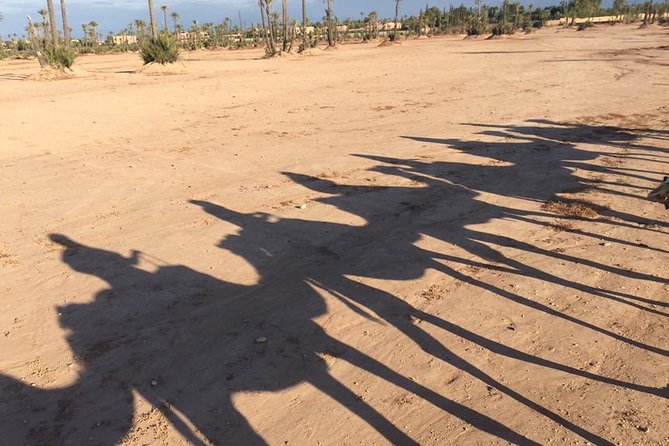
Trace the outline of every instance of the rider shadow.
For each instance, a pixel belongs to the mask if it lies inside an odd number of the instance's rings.
[[[482,430],[514,443],[536,444],[498,422],[418,384],[376,360],[327,335],[312,319],[326,312],[325,303],[301,267],[295,269],[279,251],[283,242],[279,236],[259,246],[262,234],[303,234],[310,222],[294,221],[272,223],[262,214],[243,215],[229,212],[228,217],[242,226],[241,234],[227,238],[221,246],[246,256],[263,273],[257,286],[230,284],[184,266],[162,266],[152,272],[138,268],[139,252],[126,256],[81,244],[57,234],[50,238],[64,248],[62,258],[74,271],[102,278],[110,287],[98,293],[91,303],[69,305],[58,308],[61,326],[69,331],[67,339],[82,369],[75,384],[65,388],[41,390],[5,376],[0,377],[3,394],[1,431],[7,444],[118,444],[128,436],[135,413],[135,395],[139,395],[162,413],[191,444],[266,444],[234,406],[231,399],[236,392],[282,390],[307,381],[365,421],[392,444],[418,444],[329,373],[321,353],[336,355],[368,372],[410,392]],[[215,212],[207,203],[199,203],[209,212]],[[259,337],[266,337],[267,343],[257,343]],[[315,256],[330,256],[317,250]],[[288,242],[299,244],[299,236]],[[296,250],[307,254],[303,245]],[[297,252],[290,249],[289,258]]]

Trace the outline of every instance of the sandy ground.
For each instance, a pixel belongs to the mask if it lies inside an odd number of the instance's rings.
[[[141,61],[134,54],[81,57],[76,79],[49,82],[26,80],[38,71],[33,61],[0,62],[0,416],[2,445],[108,444],[353,445],[586,444],[669,445],[669,326],[669,211],[643,198],[669,169],[669,31],[616,26],[583,32],[547,30],[494,42],[448,38],[406,42],[399,46],[353,45],[309,56],[259,61],[260,51],[190,53],[184,56],[188,74],[153,77],[135,72]]]

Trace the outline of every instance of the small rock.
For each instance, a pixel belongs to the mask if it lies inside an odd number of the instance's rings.
[[[267,342],[267,339],[268,338],[260,336],[262,337],[258,337],[255,342],[258,344],[263,344]]]
[[[156,386],[158,385],[158,380],[155,379],[151,381],[151,386],[155,387]]]
[[[300,209],[303,210],[307,208],[307,204],[303,204],[297,207]]]
[[[612,244],[609,242],[602,242],[601,241],[600,246],[609,246]]]

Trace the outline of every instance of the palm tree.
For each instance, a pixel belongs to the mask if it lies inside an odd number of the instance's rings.
[[[28,33],[30,40],[31,45],[35,52],[39,63],[41,68],[44,68],[48,66],[48,61],[44,55],[42,51],[42,45],[41,40],[29,15],[28,18]]]
[[[45,9],[41,9],[37,12],[41,17],[42,18],[41,27],[43,30],[43,38],[46,40],[48,37],[49,22],[47,18],[48,16],[48,11]]]
[[[190,34],[194,35],[194,43],[196,48],[200,48],[200,28],[198,23],[197,20],[193,20],[192,23],[191,30]]]
[[[394,28],[393,41],[397,41],[398,39],[398,22],[399,18],[400,4],[401,0],[396,0],[395,3],[395,24]]]
[[[89,32],[88,28],[88,24],[83,24],[81,25],[82,29],[85,43],[88,43]]]
[[[302,0],[302,35],[303,41],[302,46],[302,50],[305,50],[311,46],[310,43],[309,38],[307,34],[307,29],[308,21],[307,17],[306,0]]]
[[[173,19],[175,34],[177,31],[177,27],[179,18],[180,18],[179,14],[175,11],[174,10],[171,14],[172,21]]]
[[[502,13],[502,33],[504,33],[506,29],[507,17],[507,12],[508,0],[503,0],[502,5],[503,10]]]
[[[65,3],[65,0],[60,0],[60,4],[63,27],[64,39],[65,46],[70,46],[71,42],[71,30],[69,27]]]
[[[334,0],[324,0],[327,6],[326,11],[327,31],[328,47],[333,47],[336,45],[334,27],[332,5]]]
[[[54,46],[58,46],[58,33],[56,21],[55,16],[55,11],[53,3],[53,0],[47,0],[47,7],[49,15],[51,39]]]
[[[265,31],[266,54],[270,57],[277,55],[277,51],[275,45],[275,39],[273,23],[272,22],[274,13],[271,12],[271,6],[272,0],[259,0],[258,2],[260,10],[263,27]],[[265,26],[265,21],[267,22]]]
[[[167,13],[168,7],[167,5],[163,5],[159,8],[163,11],[164,23],[164,30],[167,31]]]
[[[203,37],[203,44],[207,42],[211,43],[211,37],[213,33],[214,32],[212,32],[214,24],[210,22],[206,22],[201,26],[201,30],[200,30],[203,35],[206,33],[207,37]]]
[[[145,34],[146,22],[141,19],[136,19],[134,23],[137,29],[138,40],[142,40],[145,36]]]
[[[92,45],[97,46],[98,38],[97,31],[97,27],[100,25],[96,22],[94,21],[90,21],[88,25],[89,31],[91,38]]]
[[[153,0],[148,0],[149,14],[152,33],[152,38],[156,39],[158,35],[158,28],[156,23],[155,16],[154,4]]]
[[[288,17],[287,0],[282,0],[282,10],[283,32],[283,39],[282,52],[288,52]]]

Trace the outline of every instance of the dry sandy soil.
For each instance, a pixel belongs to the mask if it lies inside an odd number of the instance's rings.
[[[308,56],[260,60],[261,51],[186,53],[187,74],[157,77],[135,72],[140,59],[134,54],[81,57],[76,79],[47,82],[28,80],[37,70],[35,61],[5,61],[0,64],[0,387],[0,434],[4,445],[154,444],[307,445],[593,444],[669,445],[669,325],[669,212],[644,198],[669,169],[669,30],[616,26],[584,32],[547,30],[494,42],[448,38],[406,42],[399,46],[352,45]]]

